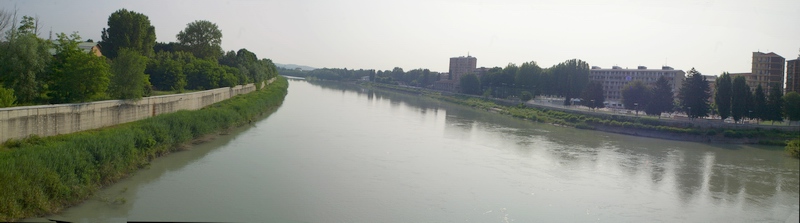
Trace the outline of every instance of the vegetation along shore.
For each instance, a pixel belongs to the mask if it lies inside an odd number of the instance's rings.
[[[156,116],[151,118],[108,128],[42,138],[34,136],[21,140],[12,140],[4,143],[0,149],[0,192],[0,221],[8,221],[56,212],[87,199],[93,192],[122,178],[145,166],[152,160],[160,156],[186,148],[185,144],[204,136],[217,133],[246,124],[281,105],[287,92],[288,81],[280,76],[276,81],[262,89],[248,94],[238,96],[196,111],[184,111]]]

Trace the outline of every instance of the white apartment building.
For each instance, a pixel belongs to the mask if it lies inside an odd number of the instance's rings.
[[[596,81],[601,83],[603,87],[606,102],[606,106],[611,107],[622,107],[622,89],[628,82],[639,80],[648,85],[654,85],[660,76],[664,76],[672,87],[672,91],[675,97],[685,78],[685,72],[681,70],[676,70],[668,66],[664,66],[660,69],[648,69],[644,66],[639,66],[635,69],[622,68],[618,66],[614,66],[610,69],[606,69],[596,66],[592,66],[589,77],[589,81]]]

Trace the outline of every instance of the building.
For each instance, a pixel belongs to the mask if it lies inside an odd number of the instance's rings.
[[[785,94],[792,91],[800,93],[800,56],[798,59],[792,60],[787,61],[786,70],[786,83]]]
[[[752,66],[750,75],[744,76],[752,92],[754,92],[758,85],[761,85],[765,92],[769,92],[771,85],[776,83],[780,85],[782,91],[783,90],[784,78],[784,67],[786,63],[784,58],[772,52],[769,53],[753,52],[752,57]]]
[[[594,65],[590,71],[589,78],[590,81],[597,81],[601,83],[603,87],[605,99],[611,107],[619,107],[622,103],[622,88],[629,82],[639,80],[646,84],[650,85],[655,84],[659,77],[663,76],[668,80],[673,92],[674,96],[676,96],[685,78],[685,72],[681,70],[676,70],[668,66],[664,66],[660,69],[648,69],[644,66],[638,66],[637,69],[624,69],[618,66],[614,66],[610,69],[604,69]]]
[[[80,49],[84,52],[90,52],[94,55],[99,57],[102,56],[102,55],[99,44],[94,42],[82,42],[78,43],[78,48]]]
[[[477,60],[475,57],[468,56],[464,57],[463,55],[459,57],[450,57],[449,75],[450,74],[448,79],[453,80],[457,83],[459,82],[461,76],[465,75],[465,74],[474,72],[476,70]]]
[[[714,98],[716,94],[716,84],[717,76],[715,75],[702,75],[708,84],[710,92],[710,95],[708,101],[713,104],[715,102],[714,99]]]

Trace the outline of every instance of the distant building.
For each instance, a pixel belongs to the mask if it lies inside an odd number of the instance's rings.
[[[715,75],[702,75],[708,83],[709,85],[710,95],[708,101],[713,104],[714,102],[714,97],[716,93],[716,84],[717,76]]]
[[[676,70],[668,66],[664,66],[660,69],[648,69],[644,66],[638,66],[637,69],[624,69],[618,66],[614,66],[610,69],[606,69],[596,66],[592,66],[589,76],[589,81],[596,81],[602,83],[605,99],[609,105],[620,105],[622,101],[622,88],[629,82],[639,80],[646,84],[651,85],[655,83],[659,77],[663,76],[668,80],[673,92],[674,96],[677,96],[678,91],[685,78],[685,72],[681,70]]]
[[[786,62],[784,58],[772,52],[768,53],[754,52],[752,54],[752,60],[751,75],[745,77],[748,84],[752,92],[754,92],[758,85],[761,85],[765,92],[769,92],[770,87],[771,84],[778,83],[783,91],[784,77],[784,67]]]
[[[792,60],[787,61],[786,72],[786,86],[785,93],[792,91],[800,93],[800,56],[798,59]]]
[[[477,60],[475,57],[468,56],[464,57],[463,55],[459,57],[450,57],[449,75],[450,74],[448,79],[453,80],[457,83],[459,82],[461,76],[466,75],[464,74],[472,73],[476,70]]]
[[[98,43],[94,42],[79,42],[78,45],[78,49],[79,49],[84,52],[87,53],[91,52],[93,55],[98,56],[98,57],[103,56],[100,49],[100,45]],[[48,50],[51,55],[55,55],[57,53],[55,48],[51,48]],[[53,45],[57,45],[59,43],[56,41],[52,41]]]
[[[84,52],[90,52],[96,56],[100,57],[102,55],[99,44],[95,42],[81,42],[78,44],[78,48],[82,50]]]

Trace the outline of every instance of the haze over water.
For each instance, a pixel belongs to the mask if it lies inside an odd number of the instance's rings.
[[[642,138],[539,124],[420,97],[366,89],[347,84],[290,80],[289,92],[282,107],[266,118],[204,144],[155,160],[149,168],[105,189],[89,201],[48,218],[73,221],[126,221],[321,222],[712,222],[798,222],[799,160],[784,156],[781,147],[705,144]]]

